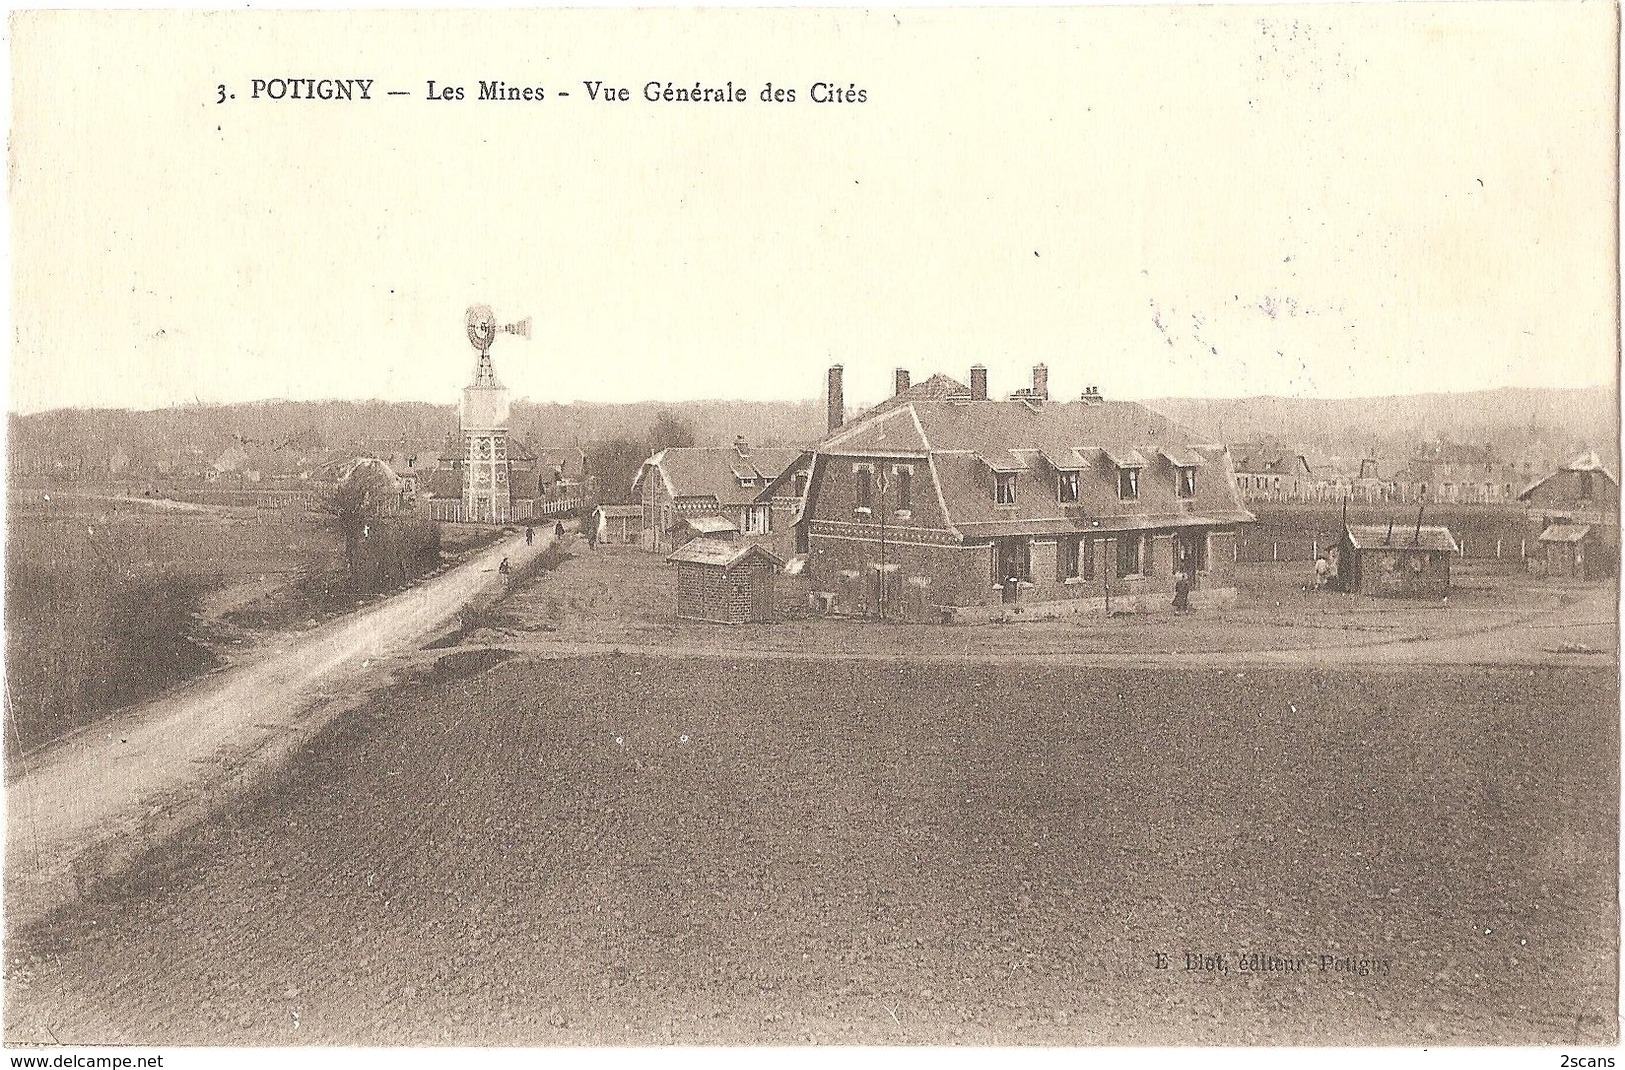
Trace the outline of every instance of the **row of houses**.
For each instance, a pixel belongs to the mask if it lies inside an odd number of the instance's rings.
[[[1500,461],[1486,448],[1444,443],[1425,444],[1404,461],[1383,460],[1369,455],[1342,457],[1307,448],[1271,443],[1249,443],[1231,446],[1237,489],[1245,502],[1322,503],[1373,503],[1510,504],[1548,468],[1527,457],[1515,462]]]

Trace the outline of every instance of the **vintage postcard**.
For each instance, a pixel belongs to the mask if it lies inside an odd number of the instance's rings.
[[[10,15],[10,331],[5,510],[4,1045],[13,1056],[105,1047],[131,1067],[194,1050],[486,1049],[731,1046],[1545,1046],[1577,1066],[1610,1065],[1618,1038],[1619,544],[1618,8],[1609,2],[1077,8],[23,11]]]

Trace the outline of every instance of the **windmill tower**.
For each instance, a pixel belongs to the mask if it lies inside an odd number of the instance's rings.
[[[470,306],[465,316],[468,338],[479,354],[474,379],[464,390],[460,413],[463,454],[463,516],[465,521],[479,523],[502,523],[510,519],[511,504],[507,450],[509,403],[508,390],[497,380],[489,350],[499,331],[529,338],[530,319],[499,327],[490,308],[482,305]]]

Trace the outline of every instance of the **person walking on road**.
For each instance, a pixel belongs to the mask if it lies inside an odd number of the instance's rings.
[[[555,533],[555,538],[563,538],[565,534],[565,528],[562,521],[556,522]]]
[[[527,524],[525,533],[526,545],[528,546],[532,544],[534,539],[534,526]]]

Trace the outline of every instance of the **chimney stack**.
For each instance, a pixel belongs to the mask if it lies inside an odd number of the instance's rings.
[[[908,389],[910,382],[910,374],[908,370],[904,368],[896,368],[894,374],[894,393],[899,395]]]
[[[1103,403],[1103,398],[1097,387],[1092,385],[1085,388],[1081,398],[1082,402],[1086,404],[1096,405]]]
[[[749,449],[748,440],[742,435],[737,435],[733,444],[737,454],[741,457],[749,456]]]
[[[829,367],[827,382],[827,429],[832,432],[844,423],[843,366],[838,364]]]
[[[1048,384],[1047,365],[1038,362],[1032,369],[1032,395],[1041,400],[1048,400]]]
[[[987,369],[982,365],[978,364],[972,366],[970,370],[970,392],[973,400],[986,400],[988,396],[988,386]]]

